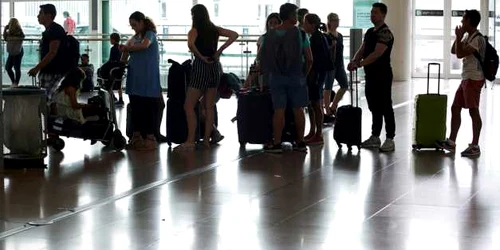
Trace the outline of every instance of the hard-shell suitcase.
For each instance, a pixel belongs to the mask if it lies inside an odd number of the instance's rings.
[[[358,99],[358,79],[357,70],[356,72],[355,81],[354,79],[354,74],[351,70],[350,75],[350,85],[351,105],[346,105],[342,106],[337,109],[337,113],[336,120],[334,128],[334,139],[339,147],[340,148],[343,146],[340,144],[346,144],[351,151],[352,146],[357,146],[359,151],[361,145],[361,141],[362,115],[362,110],[359,106]],[[356,106],[354,106],[354,100],[353,85],[356,85]]]
[[[446,136],[447,99],[447,95],[440,95],[440,73],[441,65],[438,63],[428,63],[427,88],[427,94],[420,94],[415,97],[415,110],[413,134],[413,141],[414,139],[413,149],[417,150],[427,148],[433,148],[437,149],[436,141],[444,140]],[[438,92],[433,94],[429,93],[430,77],[430,70],[431,66],[438,66]]]

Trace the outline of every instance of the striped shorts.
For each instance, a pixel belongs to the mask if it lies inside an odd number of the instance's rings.
[[[200,90],[204,92],[205,91],[210,88],[217,88],[219,84],[221,78],[222,72],[222,67],[219,61],[209,64],[208,64],[197,58],[195,58],[192,68],[191,73],[191,78],[188,87]]]

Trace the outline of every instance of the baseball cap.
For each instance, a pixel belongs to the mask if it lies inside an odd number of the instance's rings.
[[[45,5],[40,5],[40,9],[46,14],[51,14],[55,18],[57,14],[56,7],[52,4],[43,4]]]

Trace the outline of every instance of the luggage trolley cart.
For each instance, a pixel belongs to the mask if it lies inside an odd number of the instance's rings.
[[[20,88],[7,89],[3,90],[4,107],[3,111],[4,139],[3,143],[4,151],[4,166],[7,168],[45,168],[44,159],[47,155],[47,135],[45,132],[47,128],[47,109],[46,94],[45,90],[35,87],[18,87]]]

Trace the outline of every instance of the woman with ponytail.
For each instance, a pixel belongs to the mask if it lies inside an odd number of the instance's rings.
[[[126,92],[129,96],[131,108],[133,135],[126,148],[144,151],[153,150],[157,148],[157,142],[155,136],[158,108],[157,101],[161,96],[161,91],[159,66],[159,49],[156,32],[156,28],[152,20],[148,18],[141,12],[134,12],[129,19],[130,25],[136,34],[122,48],[123,53],[122,57],[122,61],[128,61],[128,70],[126,86]]]
[[[323,88],[327,72],[333,70],[333,64],[330,59],[328,48],[328,43],[326,37],[322,31],[326,31],[326,26],[316,14],[307,14],[304,19],[304,29],[310,36],[311,49],[313,56],[313,63],[312,68],[307,78],[308,90],[310,104],[309,107],[310,129],[309,133],[305,138],[308,145],[316,145],[323,144],[322,127],[323,129]]]

